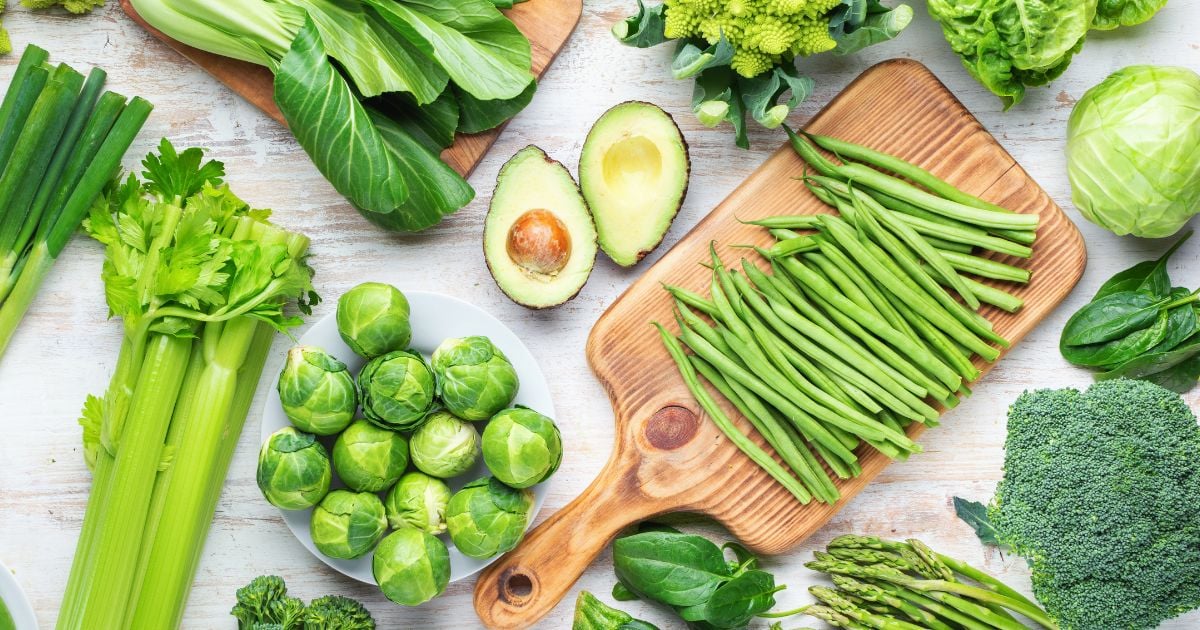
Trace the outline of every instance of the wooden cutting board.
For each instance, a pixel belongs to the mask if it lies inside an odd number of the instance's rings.
[[[286,126],[286,121],[274,101],[273,74],[262,66],[213,54],[188,46],[168,37],[145,22],[132,6],[129,0],[121,0],[122,9],[136,22],[156,37],[196,64],[272,118]],[[530,0],[504,12],[532,44],[532,71],[540,79],[570,37],[581,18],[583,0]],[[455,142],[441,154],[441,159],[463,176],[468,176],[503,131],[504,125],[480,134],[459,134]]]
[[[479,618],[491,628],[525,628],[550,611],[611,539],[631,523],[665,513],[683,511],[712,516],[753,551],[770,554],[786,551],[814,533],[888,465],[889,460],[869,447],[858,450],[864,474],[838,484],[844,499],[835,505],[800,504],[731,444],[700,411],[650,323],[657,320],[674,331],[671,300],[659,283],[672,283],[706,294],[712,272],[697,263],[706,260],[709,241],[718,241],[720,254],[730,266],[744,254],[727,245],[770,242],[766,231],[737,221],[786,214],[827,212],[827,208],[794,179],[805,173],[803,162],[786,146],[778,151],[619,298],[593,327],[586,350],[592,368],[610,395],[616,421],[616,442],[609,462],[588,490],[529,534],[520,546],[487,569],[478,580],[474,601]],[[1063,212],[930,71],[915,61],[899,59],[872,66],[811,121],[807,129],[874,147],[917,163],[967,191],[1019,212],[1039,214],[1042,221],[1032,261],[999,258],[1014,264],[1029,264],[1034,274],[1030,284],[1015,291],[1027,304],[1017,315],[989,308],[984,311],[999,333],[1016,344],[1066,297],[1083,273],[1087,255],[1080,233]],[[726,403],[725,408],[747,431],[750,426]],[[955,422],[947,421],[937,431],[955,431]],[[923,426],[913,423],[908,432],[915,437]],[[989,366],[979,359],[975,362],[986,373]]]

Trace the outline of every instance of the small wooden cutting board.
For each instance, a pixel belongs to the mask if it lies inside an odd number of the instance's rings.
[[[858,450],[863,475],[837,484],[844,498],[835,505],[801,504],[732,445],[697,407],[650,322],[659,321],[673,330],[672,301],[659,283],[671,283],[706,294],[711,272],[697,263],[707,260],[709,241],[716,241],[725,263],[734,267],[743,254],[727,245],[770,242],[765,230],[737,221],[786,214],[828,212],[796,179],[805,173],[804,163],[785,145],[621,296],[595,324],[585,350],[592,368],[609,393],[616,418],[616,442],[609,462],[587,490],[527,536],[517,549],[498,560],[480,576],[475,593],[475,609],[485,625],[492,628],[527,628],[552,609],[596,556],[620,530],[639,520],[677,511],[705,514],[722,523],[751,550],[766,554],[784,552],[815,532],[887,466],[890,460],[867,446]],[[1013,315],[989,307],[982,311],[1000,334],[1016,344],[1065,298],[1082,275],[1087,256],[1081,234],[1063,212],[929,70],[913,60],[891,60],[870,68],[810,122],[807,129],[883,150],[922,166],[966,191],[1019,212],[1041,215],[1041,223],[1032,261],[996,258],[1033,269],[1032,283],[1012,291],[1025,300],[1025,308]],[[724,402],[725,410],[748,432],[749,424]],[[908,434],[918,436],[923,426],[914,422]],[[955,431],[955,422],[948,421],[938,431]],[[978,358],[975,363],[986,373],[990,366]]]
[[[273,74],[265,68],[251,63],[217,55],[188,46],[170,38],[144,21],[128,0],[121,0],[122,9],[136,22],[154,36],[196,64],[272,118],[286,126],[286,122],[274,101]],[[529,40],[532,48],[532,68],[535,75],[540,79],[572,34],[582,15],[582,0],[531,0],[516,5],[505,13]],[[459,134],[454,144],[442,152],[441,159],[464,177],[468,176],[503,131],[504,125],[480,134]]]

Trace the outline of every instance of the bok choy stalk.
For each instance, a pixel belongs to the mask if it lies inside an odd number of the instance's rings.
[[[456,133],[479,133],[499,126],[529,104],[536,86],[531,70],[531,44],[496,7],[512,5],[511,1],[488,0],[132,0],[133,6],[149,24],[183,43],[210,52],[263,65],[275,73],[275,101],[297,139],[326,179],[369,220],[390,230],[413,231],[428,228],[467,204],[475,194],[467,182],[438,156],[454,142]]]
[[[123,319],[124,336],[115,374],[104,397],[88,397],[83,413],[85,455],[94,472],[93,485],[57,628],[173,627],[177,625],[227,468],[275,330],[285,331],[301,323],[299,318],[285,313],[284,304],[293,298],[304,311],[314,299],[307,257],[308,238],[268,223],[266,211],[252,210],[222,183],[223,165],[204,161],[200,148],[178,152],[164,139],[157,152],[143,160],[145,183],[133,176],[112,186],[84,223],[89,234],[106,246],[103,280],[110,313]]]
[[[65,64],[48,67],[46,51],[31,45],[25,50],[0,109],[0,356],[6,347],[42,283],[86,213],[120,165],[120,161],[153,107],[138,97],[127,103],[125,97],[112,92],[99,93],[106,78],[103,69],[93,69],[86,78]]]

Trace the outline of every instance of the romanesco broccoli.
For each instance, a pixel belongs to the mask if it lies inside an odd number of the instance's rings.
[[[63,6],[69,13],[80,14],[86,13],[96,8],[102,7],[106,0],[21,0],[21,4],[27,8],[36,9],[47,9],[59,5]]]
[[[1032,566],[1034,593],[1065,630],[1110,630],[1154,627],[1164,620],[1200,606],[1200,426],[1180,395],[1146,381],[1116,380],[1095,384],[1083,393],[1073,389],[1037,391],[1020,396],[1009,411],[1004,475],[988,514],[1000,542],[1027,558]]]
[[[734,53],[730,66],[741,76],[752,78],[798,56],[805,56],[832,50],[837,44],[830,34],[828,13],[840,4],[842,0],[665,0],[665,37],[672,39],[699,37],[715,45],[723,35],[733,45]]]

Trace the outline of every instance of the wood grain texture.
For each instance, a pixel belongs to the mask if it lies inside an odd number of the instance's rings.
[[[146,23],[133,7],[130,0],[120,0],[121,7],[131,18],[154,36],[193,62],[276,121],[285,126],[286,120],[274,100],[274,75],[266,68],[255,64],[210,53],[178,42]],[[533,73],[540,79],[570,37],[580,20],[583,0],[530,0],[504,12],[530,41]],[[469,176],[502,132],[507,123],[489,131],[475,134],[457,134],[454,144],[442,151],[441,159],[463,176]]]
[[[857,451],[863,471],[861,477],[837,482],[843,498],[835,504],[801,504],[744,455],[698,409],[650,322],[672,322],[672,301],[660,285],[668,283],[705,293],[712,273],[698,263],[707,259],[709,243],[717,241],[722,257],[731,268],[744,255],[726,245],[771,243],[765,230],[739,221],[789,214],[829,211],[798,182],[807,169],[790,147],[785,145],[625,292],[595,324],[587,345],[588,360],[612,399],[617,427],[616,447],[607,467],[587,491],[526,538],[526,543],[483,572],[476,590],[475,607],[485,625],[495,628],[521,628],[550,611],[605,543],[625,526],[652,515],[681,511],[710,515],[753,551],[770,554],[785,552],[815,532],[891,463],[886,457],[866,445]],[[1061,210],[929,70],[913,60],[891,60],[868,69],[808,124],[808,130],[870,146],[916,163],[965,190],[1010,209],[1042,218],[1032,260],[1006,259],[1011,264],[1026,263],[1034,274],[1031,283],[1014,291],[1027,305],[1014,315],[989,307],[982,311],[1002,336],[1016,344],[1067,296],[1083,274],[1087,253],[1080,233]],[[749,424],[724,400],[725,409],[750,434]],[[977,357],[975,363],[985,375],[992,365]],[[924,426],[915,422],[907,431],[915,438]]]
[[[782,133],[750,125],[751,149],[736,149],[729,128],[706,129],[691,114],[692,83],[670,78],[671,46],[632,50],[615,41],[608,29],[636,7],[634,0],[586,0],[579,28],[544,77],[534,102],[514,119],[469,179],[479,197],[460,212],[420,235],[397,236],[368,224],[321,176],[289,131],[130,20],[114,1],[86,16],[29,10],[10,2],[3,21],[18,51],[29,41],[82,70],[96,63],[107,69],[112,90],[149,99],[157,107],[123,162],[128,171],[165,136],[182,146],[202,146],[225,164],[233,190],[256,207],[274,208],[276,222],[312,236],[317,289],[325,298],[309,322],[333,312],[337,296],[365,279],[451,295],[485,308],[519,335],[546,372],[563,434],[564,457],[536,523],[550,519],[600,475],[613,448],[615,429],[609,397],[585,361],[585,343],[596,320],[636,279],[770,157],[782,140]],[[1066,74],[1047,88],[1030,90],[1023,104],[1005,112],[999,100],[970,77],[918,0],[915,19],[900,38],[847,57],[820,55],[804,60],[800,70],[815,80],[814,94],[789,119],[801,126],[865,69],[888,58],[913,57],[928,66],[1066,211],[1084,233],[1090,253],[1087,271],[1072,295],[979,383],[973,396],[944,416],[942,428],[922,434],[923,453],[889,466],[819,531],[788,552],[764,557],[762,564],[789,588],[778,595],[781,609],[812,602],[805,588],[824,581],[802,565],[834,536],[850,533],[920,538],[1030,594],[1029,569],[1021,558],[980,545],[972,530],[953,515],[953,496],[987,501],[1001,476],[1006,408],[1023,390],[1040,387],[1087,387],[1092,374],[1066,364],[1057,351],[1058,336],[1068,317],[1114,272],[1163,253],[1171,242],[1118,237],[1088,222],[1072,207],[1063,151],[1067,120],[1074,100],[1113,71],[1133,63],[1175,63],[1200,70],[1200,3],[1171,1],[1155,19],[1140,27],[1093,34]],[[497,171],[513,153],[534,142],[574,172],[585,135],[602,112],[627,99],[654,102],[674,116],[691,148],[693,175],[687,199],[661,247],[630,270],[601,257],[580,296],[559,308],[533,313],[507,299],[491,279],[479,250],[483,225]],[[54,628],[92,479],[82,459],[77,415],[85,395],[104,392],[116,358],[122,325],[108,318],[100,282],[101,246],[76,236],[53,270],[0,365],[0,558],[26,589],[43,628]],[[305,550],[255,486],[259,417],[274,378],[265,375],[223,490],[183,622],[183,630],[235,630],[236,622],[229,614],[236,589],[263,573],[282,575],[295,596],[348,595],[366,604],[382,629],[462,630],[482,627],[472,607],[475,578],[453,583],[441,597],[414,609],[391,604],[376,588],[341,576]],[[570,629],[574,600],[585,589],[609,603],[614,577],[610,553],[603,551],[557,607],[531,628],[541,630]],[[1171,258],[1170,272],[1178,284],[1200,285],[1200,239],[1193,239]],[[671,612],[644,602],[623,602],[619,607],[666,630],[682,625]],[[721,541],[729,536],[720,526],[694,519],[679,526]],[[1200,610],[1165,623],[1160,630],[1194,630],[1200,626]],[[266,373],[278,374],[290,342],[280,335]],[[18,55],[0,56],[0,85],[11,78]],[[822,627],[818,621],[784,620],[784,628]],[[1184,397],[1200,410],[1200,388]],[[766,620],[758,620],[751,630],[767,630]]]

